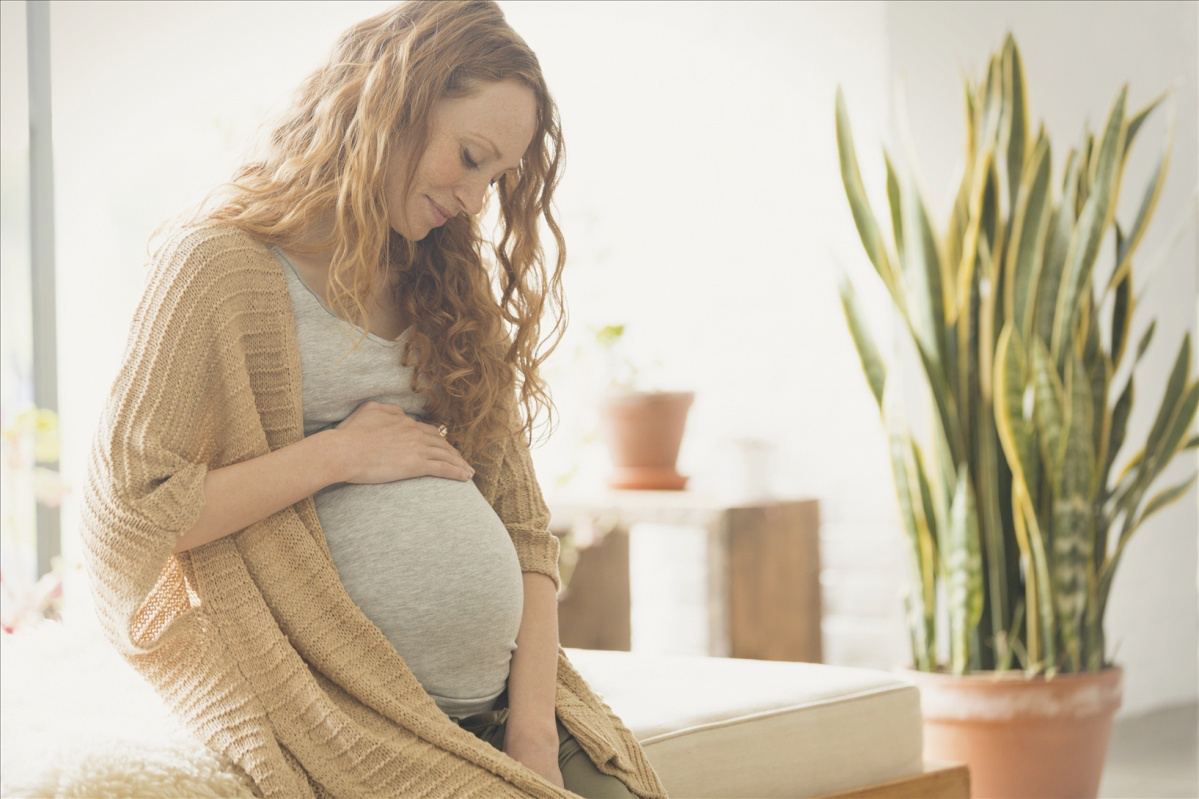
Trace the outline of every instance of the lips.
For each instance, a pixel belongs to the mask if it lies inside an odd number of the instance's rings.
[[[426,196],[433,214],[437,226],[443,225],[450,218],[450,214],[429,197]]]

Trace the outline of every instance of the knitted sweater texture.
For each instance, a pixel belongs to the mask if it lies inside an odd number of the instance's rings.
[[[136,668],[194,733],[246,774],[262,797],[575,797],[452,722],[424,690],[394,647],[352,601],[338,578],[311,497],[212,543],[173,556],[175,542],[200,517],[205,473],[290,445],[303,437],[300,359],[285,276],[264,244],[234,227],[180,230],[158,252],[93,446],[83,504],[83,541],[99,620],[110,643]],[[559,646],[555,703],[557,715],[601,772],[615,776],[639,797],[666,797],[666,792],[633,734],[583,680]],[[522,571],[544,573],[558,584],[558,541],[548,530],[548,515],[524,441],[514,435],[492,467],[477,465],[474,480],[511,535]]]

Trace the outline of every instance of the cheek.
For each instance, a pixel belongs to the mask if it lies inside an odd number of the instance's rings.
[[[451,189],[460,181],[464,168],[459,161],[460,157],[456,151],[450,152],[446,151],[430,154],[420,162],[414,185],[414,194],[423,194],[431,192],[441,192]]]

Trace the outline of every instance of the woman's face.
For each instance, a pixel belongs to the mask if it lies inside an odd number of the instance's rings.
[[[508,170],[516,170],[536,131],[536,102],[532,91],[522,83],[512,80],[480,84],[474,93],[466,97],[442,100],[434,108],[427,147],[418,162],[411,185],[405,190],[403,184],[406,163],[403,155],[393,156],[387,164],[385,188],[391,227],[411,242],[422,239],[448,219],[461,213],[472,215],[480,212],[488,186]]]

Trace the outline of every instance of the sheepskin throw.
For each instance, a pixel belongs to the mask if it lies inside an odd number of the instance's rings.
[[[83,541],[100,624],[109,642],[154,688],[183,723],[211,748],[242,770],[261,797],[574,797],[451,721],[427,694],[390,642],[351,600],[339,579],[310,497],[237,533],[173,556],[178,537],[192,527],[201,511],[205,473],[287,446],[302,438],[301,369],[289,297],[282,268],[263,243],[234,227],[180,230],[158,253],[93,447],[83,505]],[[556,714],[601,771],[616,777],[639,797],[664,797],[666,792],[634,736],[588,686],[559,647]],[[513,435],[494,465],[475,464],[475,482],[511,535],[523,571],[545,573],[558,583],[558,541],[548,530],[548,515],[523,440]]]

